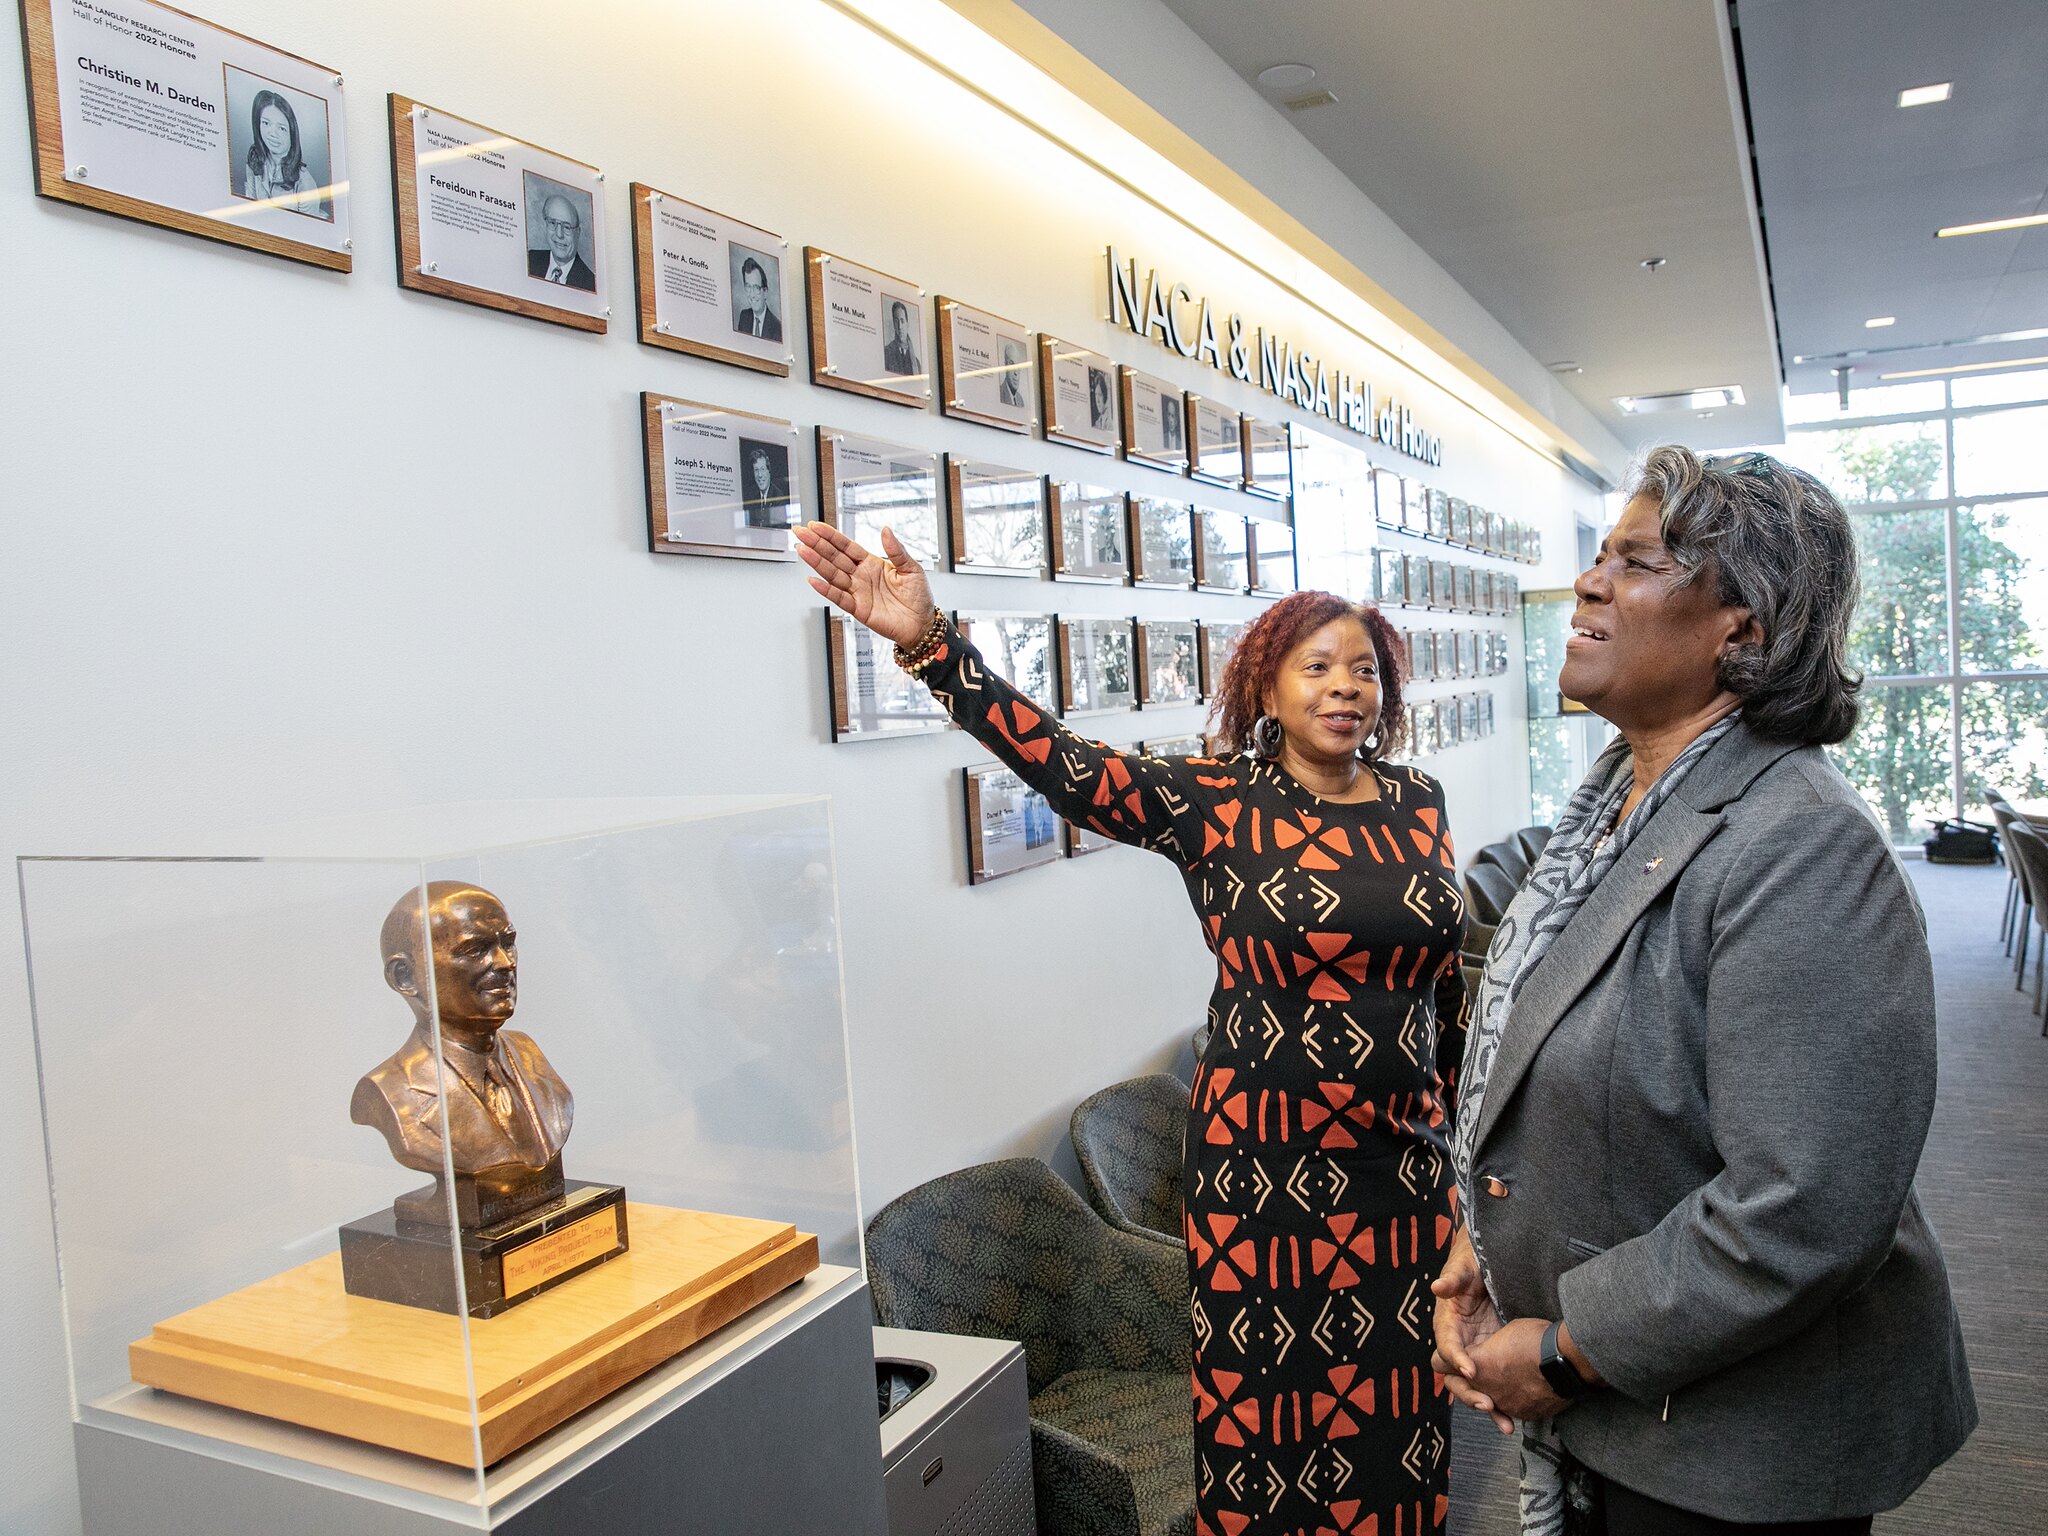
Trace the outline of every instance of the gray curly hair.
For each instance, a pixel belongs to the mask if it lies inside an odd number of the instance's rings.
[[[1658,501],[1663,541],[1679,570],[1680,587],[1711,573],[1722,604],[1749,609],[1762,632],[1762,642],[1737,646],[1720,663],[1720,683],[1743,700],[1744,721],[1762,737],[1805,744],[1838,744],[1856,727],[1862,680],[1847,667],[1847,633],[1859,594],[1857,554],[1849,518],[1834,495],[1815,477],[1761,452],[1703,459],[1680,445],[1650,449],[1629,477],[1628,497],[1647,495]]]

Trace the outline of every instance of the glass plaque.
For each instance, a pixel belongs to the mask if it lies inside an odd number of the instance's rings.
[[[599,169],[395,94],[390,97],[400,284],[411,289],[598,333],[607,331],[609,307],[605,181]]]
[[[1292,494],[1290,433],[1284,423],[1268,421],[1247,415],[1243,417],[1245,472],[1243,489],[1253,494],[1276,500],[1285,500]]]
[[[1375,550],[1374,573],[1374,598],[1383,606],[1406,606],[1405,558],[1400,551],[1382,546]]]
[[[825,610],[831,738],[834,743],[933,733],[951,729],[953,724],[923,682],[910,676],[895,662],[893,644],[834,608]]]
[[[1032,332],[1014,322],[943,296],[937,299],[937,325],[942,411],[948,415],[1013,432],[1027,433],[1034,424],[1031,371]]]
[[[1459,610],[1470,613],[1480,611],[1476,593],[1476,569],[1470,566],[1458,565],[1455,571],[1455,605]]]
[[[1025,577],[1044,577],[1047,563],[1047,531],[1044,501],[1045,481],[1040,474],[948,455],[947,464],[951,514],[952,568],[958,572]]]
[[[1429,492],[1428,513],[1428,533],[1431,537],[1448,542],[1450,536],[1451,518],[1450,498],[1447,492],[1433,487]]]
[[[978,884],[1059,860],[1063,856],[1058,831],[1058,818],[1043,795],[1028,786],[1005,765],[964,768],[970,884]]]
[[[37,191],[42,195],[347,273],[351,267],[350,185],[342,76],[332,70],[150,0],[26,0],[22,7]]]
[[[1384,469],[1373,471],[1375,519],[1383,527],[1398,529],[1404,525],[1404,508],[1405,484],[1403,477]]]
[[[1203,621],[1200,626],[1200,689],[1204,699],[1216,697],[1222,687],[1229,663],[1248,625],[1244,622],[1221,622]]]
[[[1250,520],[1255,590],[1261,594],[1282,595],[1296,590],[1297,583],[1295,562],[1294,531],[1291,524],[1274,519],[1254,518]]]
[[[1428,607],[1447,612],[1453,605],[1455,583],[1450,562],[1432,558],[1427,561],[1428,579]]]
[[[905,548],[928,569],[936,569],[945,559],[938,496],[939,475],[938,456],[931,451],[820,427],[816,431],[819,472],[820,520],[838,529],[870,552],[882,551],[881,530],[890,527]]]
[[[1124,585],[1130,578],[1129,519],[1125,492],[1111,488],[1055,479],[1048,487],[1051,571],[1055,580]]]
[[[1113,453],[1121,439],[1116,364],[1104,354],[1040,335],[1040,377],[1045,437],[1102,453]]]
[[[1064,850],[1067,857],[1076,858],[1092,853],[1119,846],[1115,840],[1089,827],[1076,825],[1063,819],[1061,823],[1064,840]]]
[[[1208,592],[1240,595],[1248,589],[1250,582],[1247,520],[1243,515],[1198,508],[1196,512],[1195,572],[1197,589]]]
[[[1130,501],[1132,529],[1133,583],[1138,586],[1184,589],[1194,584],[1193,509],[1189,503],[1134,496]]]
[[[1201,691],[1196,622],[1189,620],[1140,620],[1138,624],[1138,673],[1141,706],[1172,706],[1196,702]]]
[[[784,560],[793,559],[791,530],[804,520],[793,456],[796,428],[786,421],[650,393],[641,395],[650,547],[651,552]]]
[[[1061,620],[1061,696],[1064,715],[1080,715],[1132,710],[1138,706],[1133,647],[1133,624],[1129,618],[1070,618]]]
[[[1120,392],[1126,457],[1176,472],[1185,469],[1189,460],[1186,433],[1186,415],[1183,391],[1160,377],[1125,366],[1120,367]]]
[[[786,377],[794,360],[785,324],[788,311],[784,265],[789,243],[778,235],[636,182],[631,185],[639,338],[645,344]]]
[[[1461,740],[1475,742],[1481,739],[1480,695],[1473,693],[1462,695],[1459,703]]]
[[[1435,681],[1439,675],[1437,660],[1437,632],[1425,629],[1413,632],[1411,645],[1414,669],[1412,675],[1419,681]]]
[[[978,649],[987,665],[1048,713],[1058,713],[1058,687],[1053,655],[1054,617],[1041,614],[978,613],[959,612],[954,620],[964,636]]]
[[[1452,497],[1450,501],[1450,542],[1468,547],[1471,542],[1471,506],[1461,498]]]
[[[1209,754],[1207,744],[1199,733],[1148,739],[1138,745],[1145,755],[1155,758],[1205,757]]]
[[[923,319],[923,289],[910,282],[807,246],[805,253],[813,383],[921,409],[931,397],[929,354]]]
[[[1479,631],[1467,629],[1459,632],[1458,642],[1459,675],[1473,677],[1480,675],[1479,654]]]
[[[1206,481],[1235,489],[1241,485],[1244,465],[1241,414],[1207,399],[1191,394],[1187,398],[1188,436],[1190,447],[1189,474]]]

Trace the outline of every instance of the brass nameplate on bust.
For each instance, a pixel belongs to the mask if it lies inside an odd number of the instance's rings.
[[[622,1207],[611,1207],[579,1220],[566,1227],[523,1244],[502,1255],[503,1291],[507,1302],[519,1299],[535,1287],[623,1249]]]

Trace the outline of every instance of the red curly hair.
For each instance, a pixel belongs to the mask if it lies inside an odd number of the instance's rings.
[[[1379,670],[1379,715],[1375,744],[1360,755],[1373,763],[1390,757],[1405,737],[1406,717],[1402,701],[1405,661],[1397,632],[1378,608],[1323,591],[1300,591],[1277,601],[1248,626],[1226,667],[1212,715],[1210,750],[1221,757],[1253,750],[1253,725],[1264,712],[1263,701],[1287,655],[1309,635],[1335,620],[1349,616],[1363,625],[1373,645]]]

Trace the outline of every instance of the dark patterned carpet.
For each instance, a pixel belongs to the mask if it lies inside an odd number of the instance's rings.
[[[1970,1536],[2035,1536],[2048,1529],[2048,1046],[1996,938],[2006,875],[2002,869],[1933,866],[1908,864],[1928,915],[1936,975],[1941,1056],[1939,1098],[1919,1178],[1920,1196],[1946,1250],[1981,1411],[1981,1424],[1969,1443],[1906,1504],[1875,1522],[1881,1536],[1966,1532]],[[1512,1447],[1476,1416],[1459,1410],[1454,1427],[1451,1530],[1455,1536],[1510,1536],[1517,1528]]]

